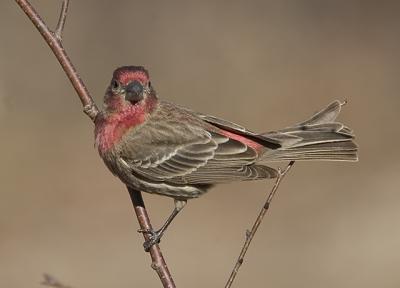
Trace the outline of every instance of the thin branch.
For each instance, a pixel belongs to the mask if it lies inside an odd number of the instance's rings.
[[[244,258],[253,238],[265,215],[279,186],[281,181],[294,164],[294,161],[291,161],[283,171],[279,169],[279,173],[275,183],[273,187],[266,200],[266,201],[254,223],[251,230],[246,230],[246,237],[245,242],[242,248],[238,258],[229,278],[224,288],[229,288],[232,284],[242,264],[243,264]]]
[[[150,236],[146,231],[152,230],[152,226],[149,219],[143,200],[141,192],[133,189],[127,186],[129,192],[134,209],[137,216],[138,221],[145,241],[148,241]],[[161,251],[158,244],[156,244],[151,246],[149,251],[151,256],[152,262],[151,267],[157,272],[164,287],[174,288],[176,287],[168,268],[166,264]]]
[[[48,274],[45,274],[43,275],[44,279],[42,283],[41,281],[41,285],[49,287],[58,288],[71,288],[71,286],[67,286],[62,283],[54,277],[52,275]]]
[[[63,0],[60,14],[59,19],[54,33],[57,38],[61,41],[62,41],[62,35],[67,16],[68,8],[70,0]]]
[[[15,0],[16,2],[26,14],[41,34],[51,49],[67,75],[76,91],[84,107],[84,112],[94,121],[99,111],[82,80],[80,78],[68,56],[63,47],[61,39],[56,34],[56,32],[51,31],[31,4],[26,0]],[[63,5],[58,27],[59,31],[57,32],[60,36],[64,26],[68,4],[64,2]]]
[[[35,26],[51,49],[74,87],[83,105],[83,110],[90,119],[94,121],[99,111],[84,83],[79,76],[62,45],[62,35],[67,15],[69,0],[63,0],[63,3],[58,23],[55,31],[52,32],[28,0],[15,0]],[[153,246],[149,251],[152,259],[152,268],[155,269],[160,278],[161,281],[165,287],[171,288],[175,286],[158,244]],[[142,197],[140,192],[136,190],[134,194],[130,192],[138,220],[138,221],[142,229],[147,229],[151,228],[151,223],[144,205]],[[50,284],[53,278],[46,278]],[[148,237],[147,233],[144,237]]]

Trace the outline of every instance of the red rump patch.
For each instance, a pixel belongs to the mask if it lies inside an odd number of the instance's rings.
[[[117,80],[124,85],[126,85],[131,82],[135,80],[136,80],[142,83],[147,83],[149,80],[149,74],[147,70],[144,67],[140,66],[124,66],[115,70],[114,73],[113,78]]]
[[[221,129],[221,134],[223,134],[225,136],[238,141],[252,148],[257,151],[259,151],[263,146],[260,144],[244,136],[240,135],[224,130]]]

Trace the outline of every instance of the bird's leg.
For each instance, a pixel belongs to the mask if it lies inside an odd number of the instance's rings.
[[[174,199],[175,208],[174,209],[170,215],[160,229],[156,230],[145,230],[139,229],[138,232],[151,234],[150,235],[150,239],[145,241],[143,245],[146,252],[148,252],[151,246],[152,246],[157,243],[159,243],[161,238],[168,227],[172,222],[173,220],[184,207],[186,205],[187,201],[188,200],[180,200]]]

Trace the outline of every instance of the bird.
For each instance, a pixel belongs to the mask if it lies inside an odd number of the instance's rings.
[[[352,130],[336,120],[341,108],[346,103],[336,100],[308,119],[284,129],[262,133],[257,133],[232,122],[213,116],[201,113],[160,99],[150,80],[149,72],[143,66],[124,66],[116,69],[104,97],[103,109],[95,119],[95,146],[108,169],[128,187],[136,190],[174,198],[174,209],[160,229],[148,231],[150,238],[143,245],[147,252],[153,244],[158,243],[172,221],[183,208],[189,199],[197,198],[205,193],[216,184],[244,181],[278,178],[278,170],[269,166],[271,162],[282,161],[315,160],[358,161],[357,147]]]

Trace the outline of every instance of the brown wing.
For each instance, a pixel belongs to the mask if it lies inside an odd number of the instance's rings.
[[[255,150],[240,142],[229,138],[216,132],[211,132],[206,130],[201,119],[185,110],[177,111],[177,107],[168,107],[152,117],[144,127],[134,133],[122,148],[120,154],[121,160],[132,169],[133,173],[150,181],[161,182],[167,182],[173,184],[209,184],[263,178],[276,177],[276,171],[268,167],[254,164],[259,155]],[[139,146],[135,145],[139,140],[143,144]]]

